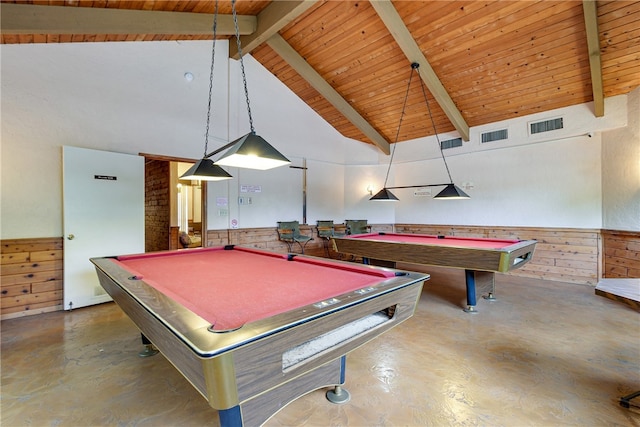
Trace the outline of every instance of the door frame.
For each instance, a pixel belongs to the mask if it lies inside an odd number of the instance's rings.
[[[206,239],[208,227],[207,224],[207,214],[208,210],[207,203],[208,198],[207,181],[200,181],[201,187],[201,212],[202,234],[202,247],[206,247]],[[197,160],[192,158],[186,158],[152,154],[148,153],[137,153],[141,156],[144,157],[145,161],[149,160],[173,162],[189,163],[193,164],[197,162]],[[145,189],[146,187],[146,176],[145,178]],[[146,214],[145,216],[145,225],[146,223]],[[173,192],[173,189],[169,190]]]

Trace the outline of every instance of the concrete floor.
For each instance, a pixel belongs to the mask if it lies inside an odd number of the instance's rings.
[[[640,314],[627,306],[595,295],[593,287],[497,275],[496,302],[480,300],[476,315],[461,311],[465,299],[463,271],[427,268],[433,278],[426,283],[415,317],[348,355],[346,387],[352,399],[339,407],[325,400],[323,389],[297,399],[269,420],[265,426],[640,426],[640,409],[620,407],[618,398],[640,389]],[[94,307],[2,321],[1,426],[215,426],[215,412],[162,355],[139,359],[139,331],[114,303]]]

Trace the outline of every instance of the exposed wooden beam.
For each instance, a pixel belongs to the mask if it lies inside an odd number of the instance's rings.
[[[588,49],[591,77],[594,105],[594,113],[596,117],[600,117],[604,116],[604,97],[602,71],[600,44],[597,17],[597,5],[595,0],[583,0],[583,7]]]
[[[212,35],[213,14],[101,8],[54,6],[24,4],[0,3],[0,28],[2,34],[165,34]],[[221,35],[231,35],[236,34],[232,15],[218,15],[217,33]],[[238,24],[241,35],[252,34],[256,29],[258,19],[254,16],[238,16]]]
[[[419,63],[420,76],[448,118],[464,140],[469,142],[469,127],[462,115],[455,105],[453,101],[436,74],[394,7],[390,0],[370,0],[371,4],[402,50],[411,63]]]
[[[280,35],[276,33],[265,42],[277,53],[313,87],[329,102],[369,138],[386,154],[390,154],[390,147],[389,142],[372,127],[348,102],[307,63],[305,59],[296,52]]]
[[[257,15],[257,26],[256,31],[249,35],[239,37],[243,54],[249,53],[273,35],[277,33],[285,26],[316,4],[318,0],[302,0],[298,1],[275,1],[271,3]],[[229,56],[234,59],[239,59],[237,44],[234,39],[229,46]]]

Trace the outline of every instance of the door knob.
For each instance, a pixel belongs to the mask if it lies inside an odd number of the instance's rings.
[[[73,240],[75,238],[74,234],[69,234],[68,236],[68,240]]]

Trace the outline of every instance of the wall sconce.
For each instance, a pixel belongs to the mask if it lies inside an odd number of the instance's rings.
[[[366,190],[369,195],[373,195],[373,187],[370,183],[366,188]]]

